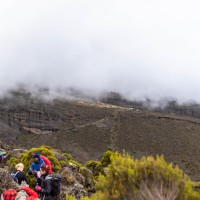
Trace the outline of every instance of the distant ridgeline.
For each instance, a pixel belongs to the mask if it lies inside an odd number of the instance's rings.
[[[198,118],[200,118],[200,104],[194,102],[190,102],[181,104],[179,104],[176,100],[162,99],[156,102],[153,100],[147,98],[146,100],[136,101],[128,100],[118,93],[112,92],[105,94],[104,95],[101,99],[103,102],[117,105],[127,107],[131,107],[135,108],[152,110],[154,111],[168,113],[173,113],[177,115],[184,115],[193,117]]]

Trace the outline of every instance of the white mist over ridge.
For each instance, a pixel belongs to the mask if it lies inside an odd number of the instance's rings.
[[[85,1],[78,0],[68,1],[61,0],[57,2],[51,0],[37,1],[12,1],[1,2],[0,9],[0,93],[5,94],[8,90],[16,87],[20,84],[32,89],[39,87],[51,89],[49,94],[63,95],[68,88],[74,88],[95,97],[110,91],[119,93],[128,100],[144,100],[148,98],[156,102],[166,97],[175,99],[181,102],[194,100],[200,103],[200,81],[199,77],[200,67],[200,38],[200,29],[198,25],[200,17],[198,1],[187,2],[179,1],[173,1],[161,2],[157,0],[149,1],[145,0],[139,1],[122,1],[116,0],[104,1],[95,1],[91,0]]]

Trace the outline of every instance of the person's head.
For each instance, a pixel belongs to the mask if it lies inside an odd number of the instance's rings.
[[[42,175],[45,174],[49,174],[49,169],[50,169],[48,165],[43,165],[40,167],[40,171]]]
[[[37,151],[34,155],[34,162],[39,163],[40,157],[40,155]]]
[[[18,164],[14,167],[18,170],[23,171],[24,167],[25,166],[21,163]]]

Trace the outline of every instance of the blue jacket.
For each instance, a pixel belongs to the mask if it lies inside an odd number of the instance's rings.
[[[41,165],[45,165],[45,164],[42,158],[38,158],[40,159],[38,164],[34,162],[31,164],[29,170],[28,169],[28,174],[30,175],[34,174],[31,172],[35,170],[37,171],[41,171],[40,170]]]

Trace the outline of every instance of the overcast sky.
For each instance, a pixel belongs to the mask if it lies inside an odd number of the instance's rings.
[[[174,97],[181,101],[195,100],[200,102],[200,22],[199,1],[170,0],[166,1],[154,0],[132,0],[128,1],[116,0],[58,0],[33,0],[8,0],[0,2],[0,88],[1,92],[22,83],[32,86],[48,87],[52,90],[59,88],[63,89],[71,87],[89,91],[95,95],[103,91],[112,91],[119,92],[130,99],[143,99],[147,97],[155,99],[166,97]]]

